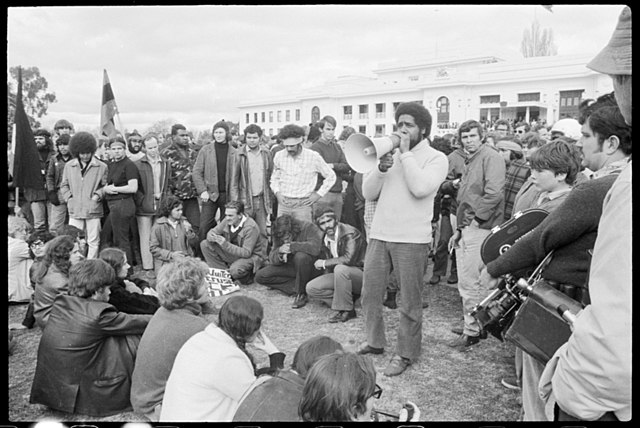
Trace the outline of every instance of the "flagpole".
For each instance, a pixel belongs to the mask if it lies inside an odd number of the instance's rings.
[[[14,123],[12,127],[12,153],[11,168],[10,168],[13,174],[13,165],[15,153],[16,143],[16,124]],[[20,208],[19,205],[19,188],[16,186],[14,187],[15,191],[15,197],[14,214],[16,214],[17,215]],[[12,177],[12,181],[14,181],[16,177]]]
[[[126,144],[125,147],[125,151],[128,158],[133,153],[131,153],[129,149],[129,143],[127,138],[126,135],[125,129],[123,125],[119,114],[119,110],[116,111],[116,116],[120,125],[122,132],[123,139],[124,139]]]

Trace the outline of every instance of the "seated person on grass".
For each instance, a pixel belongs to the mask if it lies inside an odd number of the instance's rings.
[[[130,267],[127,260],[126,252],[118,248],[113,247],[104,249],[100,252],[99,258],[107,262],[114,270],[116,276],[115,280],[110,286],[110,294],[108,303],[112,304],[120,311],[132,314],[149,314],[153,315],[160,306],[154,290],[149,285],[147,281],[137,278],[127,279],[128,271]]]
[[[306,286],[309,281],[321,273],[314,268],[314,263],[320,254],[322,246],[322,233],[316,225],[310,222],[296,219],[286,213],[277,218],[273,227],[274,244],[269,255],[269,264],[258,271],[255,278],[256,282],[282,291],[290,295],[296,295],[292,308],[296,309],[305,306],[308,301]]]
[[[206,317],[214,312],[213,305],[208,296],[206,278],[208,267],[203,261],[192,257],[188,257],[163,266],[159,273],[156,286],[159,301],[161,306],[152,317],[141,339],[136,358],[131,387],[131,402],[135,411],[153,422],[158,422],[161,412],[161,407],[167,380],[178,352],[184,343],[195,334],[204,330],[211,321]]]
[[[43,331],[38,350],[37,363],[31,391],[30,403],[42,404],[59,411],[94,416],[107,416],[131,410],[130,398],[131,378],[136,353],[140,337],[150,319],[151,315],[133,315],[120,312],[109,302],[109,285],[115,281],[115,272],[105,261],[98,259],[80,261],[70,268],[68,294],[60,294],[55,298],[48,321]]]
[[[55,237],[50,231],[41,229],[42,230],[37,230],[30,234],[27,242],[33,261],[33,263],[29,269],[29,278],[31,286],[35,291],[35,274],[40,268],[45,252],[45,244]],[[34,295],[32,294],[24,319],[21,325],[25,328],[31,329],[35,325],[34,308]]]
[[[327,336],[315,336],[302,343],[295,353],[291,369],[278,371],[272,375],[263,375],[258,377],[242,399],[233,417],[233,421],[301,421],[297,411],[302,395],[305,379],[309,370],[321,356],[344,350],[341,344]]]
[[[315,213],[315,222],[324,234],[322,252],[320,258],[314,262],[315,268],[323,272],[323,274],[308,282],[306,288],[309,297],[321,300],[337,312],[329,319],[330,323],[344,322],[356,317],[354,303],[361,294],[363,274],[362,270],[366,244],[364,237],[356,228],[347,224],[338,222],[335,213],[331,207],[326,205],[320,206]]]
[[[237,280],[244,284],[251,283],[254,275],[262,265],[266,252],[267,242],[262,236],[256,221],[244,213],[244,204],[240,201],[231,201],[226,203],[224,219],[216,226],[207,232],[206,237],[200,244],[202,252],[207,263],[211,268],[229,269],[232,279]]]

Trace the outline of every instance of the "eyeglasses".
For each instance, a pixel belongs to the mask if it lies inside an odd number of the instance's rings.
[[[519,134],[523,134],[526,132],[523,130],[516,130],[516,133]]]
[[[375,386],[373,394],[371,396],[376,399],[378,399],[380,398],[383,391],[381,387],[377,384],[375,384]]]

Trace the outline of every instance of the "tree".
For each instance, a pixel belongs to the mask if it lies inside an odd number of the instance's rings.
[[[39,119],[46,115],[49,105],[57,101],[55,93],[48,91],[48,83],[45,77],[41,76],[38,67],[27,67],[22,69],[23,89],[23,101],[25,109],[31,128],[35,129],[41,126]],[[15,116],[15,108],[18,72],[18,67],[10,67],[9,74],[10,79],[7,84],[8,106],[8,135],[10,140]]]
[[[171,117],[166,119],[162,120],[156,122],[146,130],[147,133],[153,132],[153,133],[165,135],[171,133],[171,126],[179,122]]]
[[[524,29],[523,36],[521,43],[521,52],[525,58],[545,56],[553,56],[557,55],[557,48],[554,43],[553,38],[553,29],[547,29],[541,30],[538,20],[534,20],[530,29]]]

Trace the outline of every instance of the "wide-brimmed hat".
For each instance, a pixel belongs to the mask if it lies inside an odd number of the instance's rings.
[[[587,67],[597,72],[610,75],[631,75],[632,65],[632,33],[631,10],[627,5],[621,12],[617,25],[609,42],[599,54],[587,64]]]

